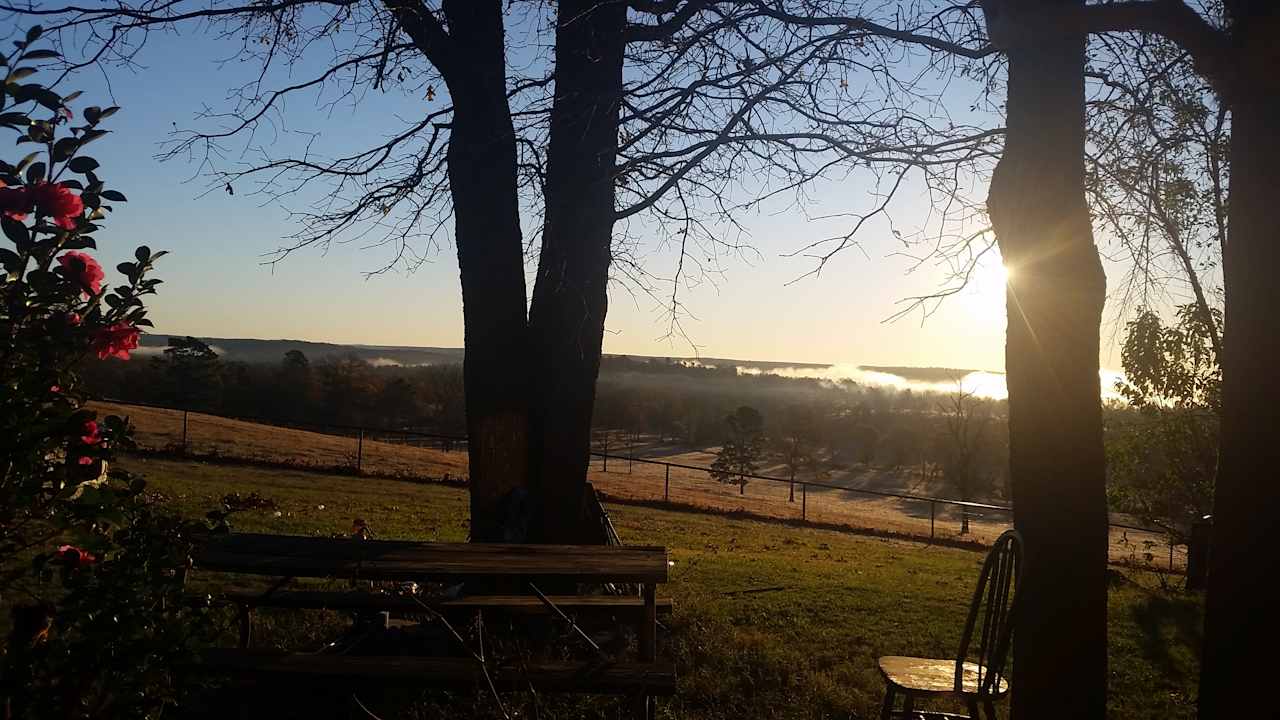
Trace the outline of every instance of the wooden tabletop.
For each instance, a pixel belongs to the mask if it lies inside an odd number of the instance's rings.
[[[667,582],[668,560],[666,548],[649,546],[597,546],[415,542],[236,533],[212,537],[197,559],[197,567],[215,570],[276,576],[354,578],[373,580],[415,580],[452,581],[483,577],[522,577],[571,580],[583,582]]]

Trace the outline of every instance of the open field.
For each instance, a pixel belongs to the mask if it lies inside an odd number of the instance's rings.
[[[659,705],[659,718],[775,718],[876,717],[882,689],[874,658],[886,654],[926,654],[944,657],[953,652],[982,555],[972,551],[704,514],[614,504],[609,510],[624,542],[666,544],[675,563],[666,591],[677,603],[665,649],[677,661],[680,677],[679,695]],[[280,515],[258,510],[235,518],[237,530],[308,534],[348,533],[353,517],[365,518],[378,537],[460,541],[467,533],[466,491],[448,486],[287,470],[141,458],[128,458],[124,464],[147,477],[152,487],[185,513],[200,514],[227,492],[259,493],[277,502]],[[1193,718],[1201,610],[1198,597],[1159,589],[1157,576],[1126,568],[1110,594],[1110,718]],[[308,647],[332,628],[318,623],[279,622],[268,642]],[[606,717],[611,706],[606,703],[575,708],[572,717]],[[391,706],[371,706],[381,717],[411,717]]]
[[[738,485],[716,482],[705,472],[613,458],[606,464],[596,459],[589,476],[596,489],[613,499],[645,502],[664,501],[683,506],[817,524],[880,533],[988,543],[1013,522],[1007,512],[985,510],[970,523],[970,534],[962,536],[959,509],[953,506],[796,484],[794,490],[786,483],[753,480],[740,492]],[[466,452],[441,450],[437,441],[431,448],[388,439],[336,435],[266,425],[192,412],[187,417],[187,448],[191,454],[331,470],[355,467],[359,447],[361,470],[365,475],[422,479],[458,478],[467,476]],[[1167,539],[1159,533],[1112,528],[1110,549],[1112,562],[1180,569],[1185,567],[1186,547],[1175,547],[1171,556]],[[139,445],[155,450],[181,446],[183,435],[183,412],[163,409],[94,403],[95,410],[129,416],[136,426]],[[926,495],[938,489],[915,487],[910,474],[877,468],[864,468],[830,482],[853,488]],[[677,448],[650,448],[644,452],[669,463],[708,466],[714,458],[710,453]]]

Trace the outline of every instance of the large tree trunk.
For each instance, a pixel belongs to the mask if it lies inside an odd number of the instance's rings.
[[[1010,278],[1007,296],[1006,370],[1009,395],[1010,467],[1015,523],[1026,543],[1025,572],[1020,588],[1014,645],[1013,716],[1030,720],[1104,718],[1107,678],[1106,611],[1107,522],[1099,374],[1099,333],[1106,283],[1092,235],[1084,188],[1084,35],[1065,31],[1054,15],[1084,0],[1021,0],[986,4],[990,37],[1008,53],[1007,130],[1005,149],[991,182],[988,210]]]
[[[1280,35],[1280,13],[1271,1],[1229,3],[1237,55],[1232,87],[1224,89],[1232,111],[1230,167],[1229,237],[1224,250],[1225,317],[1221,436],[1206,606],[1205,635],[1198,716],[1204,720],[1261,715],[1272,674],[1265,658],[1273,653],[1280,631],[1272,586],[1280,572],[1280,539],[1276,536],[1275,509],[1280,507],[1280,486],[1275,477],[1280,464],[1280,445],[1274,435],[1280,424],[1280,374],[1275,369],[1280,353],[1280,235],[1276,229],[1276,188],[1280,187],[1280,84],[1275,73],[1280,53],[1275,39]]]
[[[537,499],[533,537],[542,542],[599,542],[600,535],[584,521],[584,492],[589,458],[591,421],[607,305],[607,287],[615,209],[614,178],[622,74],[626,4],[617,0],[563,0],[559,5],[556,37],[555,96],[552,110],[545,191],[546,210],[540,261],[530,314],[534,383],[531,422],[531,482]]]
[[[463,299],[465,343],[464,378],[469,457],[472,542],[523,541],[518,503],[512,502],[512,491],[527,484],[528,440],[528,338],[523,250],[517,194],[516,140],[507,97],[502,3],[497,0],[456,0],[443,3],[457,61],[455,73],[445,75],[455,108],[448,153],[448,162]]]

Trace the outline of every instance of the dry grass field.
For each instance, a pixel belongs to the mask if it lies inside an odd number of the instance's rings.
[[[878,533],[954,541],[989,542],[1013,522],[1008,512],[985,510],[970,521],[970,533],[962,536],[959,508],[945,504],[871,495],[845,490],[795,484],[793,500],[788,483],[753,480],[744,487],[719,482],[703,471],[612,458],[606,471],[603,461],[594,459],[589,479],[602,494],[616,500],[650,503],[660,501],[693,508]],[[266,425],[193,412],[187,416],[187,453],[199,457],[238,460],[324,470],[355,469],[359,447],[361,473],[368,476],[416,479],[464,478],[467,474],[467,454],[459,449],[451,451],[365,436],[362,445],[357,437]],[[161,450],[182,447],[183,413],[165,409],[93,403],[98,412],[127,415],[136,427],[138,444],[145,450]],[[1112,528],[1111,561],[1170,568],[1168,541],[1158,533]],[[852,487],[896,488],[892,472],[869,469],[859,476],[846,476],[834,482]],[[713,458],[708,452],[698,451],[663,454],[662,461],[706,467]],[[1178,545],[1172,554],[1172,568],[1185,568],[1186,548]],[[909,478],[899,482],[909,488]]]

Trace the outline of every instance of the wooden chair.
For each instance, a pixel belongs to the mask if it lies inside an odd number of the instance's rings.
[[[1010,687],[1006,664],[1012,637],[1012,623],[1023,558],[1022,539],[1016,530],[1008,530],[998,538],[985,560],[968,615],[956,658],[949,660],[894,656],[880,657],[877,663],[887,685],[881,715],[882,720],[897,718],[908,720],[930,717],[963,717],[941,713],[923,713],[914,709],[915,700],[948,696],[963,699],[973,720],[980,718],[979,708],[992,720],[996,719],[994,702],[1008,693]],[[895,710],[897,695],[903,695],[903,710]],[[976,650],[976,657],[970,662],[970,650]]]

